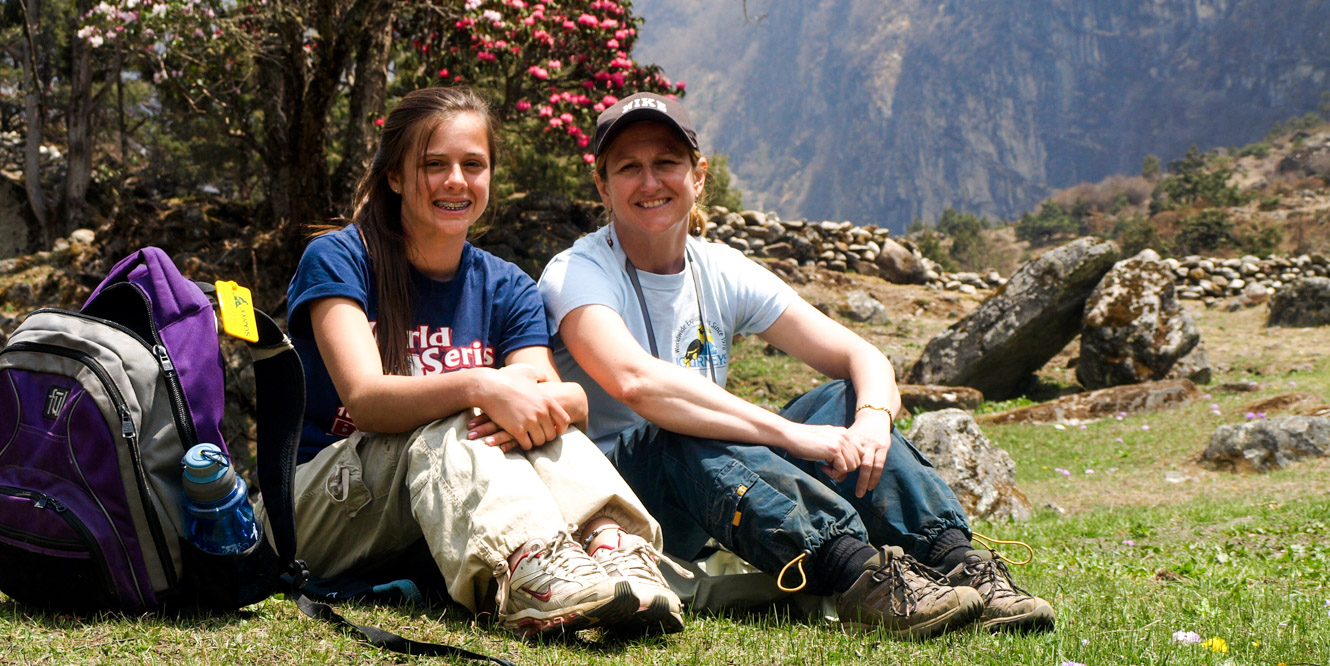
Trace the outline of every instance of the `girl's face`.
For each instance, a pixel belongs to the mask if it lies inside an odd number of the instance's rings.
[[[464,111],[442,122],[426,139],[425,150],[409,153],[399,171],[388,173],[389,185],[402,196],[401,219],[405,233],[414,243],[423,244],[464,237],[471,225],[479,219],[488,204],[492,167],[486,122],[481,115]]]
[[[693,165],[688,145],[669,126],[653,121],[639,121],[622,130],[605,153],[605,177],[596,172],[595,181],[603,202],[611,211],[615,222],[645,233],[657,234],[679,227],[686,233],[689,213],[704,184],[705,158]]]

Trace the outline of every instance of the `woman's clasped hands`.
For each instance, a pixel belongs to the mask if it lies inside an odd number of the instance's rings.
[[[572,419],[548,388],[548,378],[534,367],[523,363],[517,363],[489,371],[496,375],[486,382],[487,389],[477,402],[480,413],[468,422],[468,439],[483,439],[485,444],[498,447],[507,452],[519,447],[526,451],[554,440],[566,430]]]

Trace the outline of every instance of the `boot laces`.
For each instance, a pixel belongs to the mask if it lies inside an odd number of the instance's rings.
[[[893,556],[884,564],[876,568],[872,576],[873,580],[880,584],[890,579],[898,581],[897,589],[899,594],[893,592],[890,610],[897,616],[906,617],[914,613],[918,608],[919,602],[933,596],[941,596],[951,589],[945,577],[923,566],[909,554],[898,557]]]
[[[966,564],[963,570],[970,579],[971,586],[978,589],[988,586],[984,596],[987,603],[996,598],[1002,598],[1014,596],[1033,596],[1012,582],[1009,570],[1004,560],[996,556],[989,560],[982,560],[972,564]]]

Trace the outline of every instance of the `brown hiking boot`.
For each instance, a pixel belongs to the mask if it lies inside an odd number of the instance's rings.
[[[913,638],[924,638],[970,623],[983,612],[983,600],[973,588],[948,586],[940,576],[920,564],[897,547],[882,547],[864,566],[864,571],[850,588],[838,596],[837,609],[843,628],[859,630],[870,630],[880,627],[897,636]]]
[[[972,550],[967,552],[964,561],[946,575],[951,585],[963,585],[975,588],[985,601],[981,619],[983,626],[991,630],[1049,631],[1054,628],[1054,611],[1048,602],[1032,595],[1012,583],[1005,563],[990,550]]]

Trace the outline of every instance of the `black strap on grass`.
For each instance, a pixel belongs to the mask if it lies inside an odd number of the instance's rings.
[[[454,657],[490,662],[499,666],[514,666],[513,662],[469,651],[459,647],[443,644],[418,642],[376,627],[360,625],[348,621],[328,605],[311,599],[298,591],[295,594],[295,601],[300,610],[310,617],[328,622],[348,633],[358,633],[372,645],[398,653],[417,656]]]

